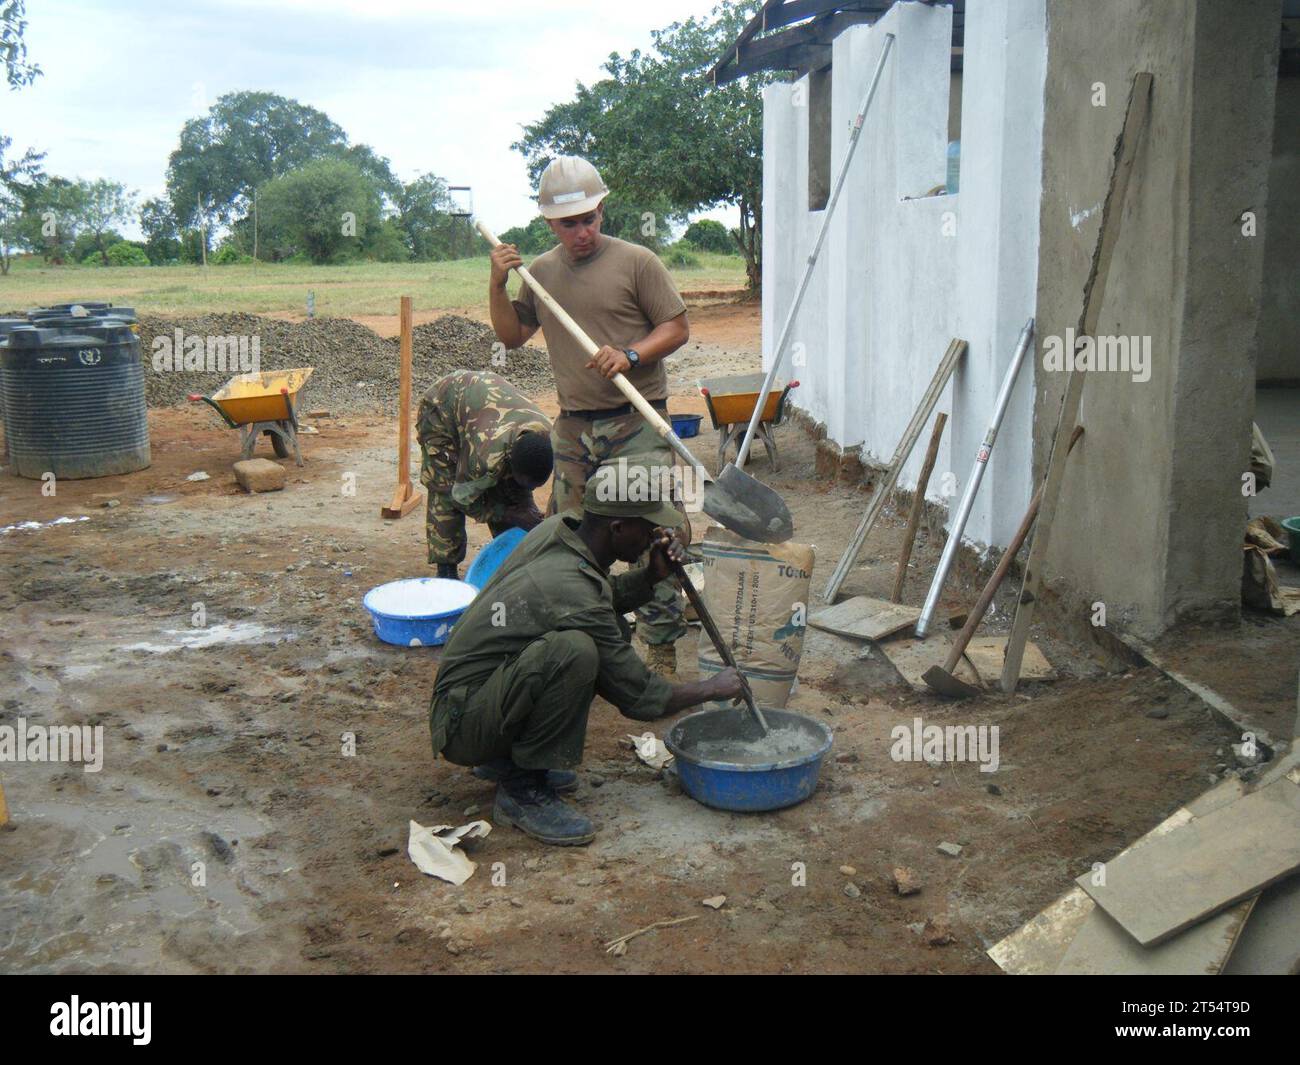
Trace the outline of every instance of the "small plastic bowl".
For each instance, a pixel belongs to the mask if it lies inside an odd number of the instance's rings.
[[[466,573],[465,582],[480,590],[484,587],[504,562],[527,534],[523,528],[512,528],[504,531],[481,549]]]
[[[463,581],[423,577],[398,580],[378,586],[365,594],[363,604],[371,616],[376,636],[383,642],[401,646],[438,646],[446,642],[455,623],[477,594],[477,588]]]
[[[1281,519],[1281,525],[1288,533],[1290,545],[1290,560],[1300,565],[1300,516]]]

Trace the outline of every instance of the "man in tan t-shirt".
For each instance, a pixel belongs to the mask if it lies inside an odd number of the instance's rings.
[[[559,244],[532,262],[530,273],[601,347],[591,358],[525,284],[513,302],[507,292],[508,271],[524,264],[515,245],[501,244],[493,250],[489,291],[491,320],[497,336],[509,348],[519,348],[541,327],[545,338],[561,409],[552,429],[555,473],[549,513],[579,508],[588,477],[605,461],[625,455],[654,456],[669,469],[674,463],[673,452],[627,401],[610,379],[619,372],[667,418],[668,379],[662,360],[689,340],[686,307],[666,268],[652,250],[600,233],[606,187],[593,165],[577,157],[559,157],[544,170],[539,187],[539,206]],[[647,645],[647,665],[659,673],[675,671],[675,641],[686,632],[683,594],[671,581],[656,585],[654,598],[638,611],[638,632]]]

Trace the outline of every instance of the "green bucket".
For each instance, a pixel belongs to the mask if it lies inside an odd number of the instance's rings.
[[[1300,516],[1282,519],[1281,524],[1288,534],[1290,543],[1290,557],[1293,562],[1300,564]]]

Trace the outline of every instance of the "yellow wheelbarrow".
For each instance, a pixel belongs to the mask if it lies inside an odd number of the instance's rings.
[[[275,456],[286,459],[292,452],[298,466],[304,465],[297,440],[296,398],[313,372],[315,367],[303,367],[282,370],[236,375],[210,397],[192,393],[187,398],[192,402],[204,402],[217,411],[226,424],[241,431],[241,459],[251,458],[256,444],[261,435],[270,435]]]
[[[710,379],[698,382],[713,426],[719,433],[718,461],[720,466],[725,465],[727,448],[735,442],[737,449],[755,409],[765,378],[765,374],[757,373]],[[766,449],[774,471],[778,468],[777,448],[772,429],[783,421],[789,392],[800,385],[797,379],[782,386],[776,381],[768,395],[756,433]]]

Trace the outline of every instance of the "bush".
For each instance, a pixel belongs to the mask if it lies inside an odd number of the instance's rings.
[[[668,249],[663,255],[663,260],[667,266],[671,267],[693,269],[702,266],[699,258],[691,252],[689,245],[679,241]]]
[[[140,244],[127,241],[120,241],[107,248],[107,254],[110,266],[149,266],[150,262],[147,252]]]
[[[247,264],[253,261],[252,256],[244,253],[236,246],[232,244],[225,244],[217,250],[210,260],[211,264],[218,265]]]
[[[696,220],[686,229],[683,239],[702,251],[730,254],[738,254],[739,250],[724,225],[714,220],[705,218]]]

